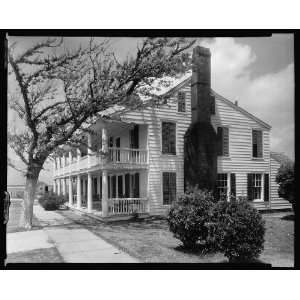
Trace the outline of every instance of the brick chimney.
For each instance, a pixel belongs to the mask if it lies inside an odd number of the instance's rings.
[[[211,115],[213,112],[214,99],[211,95],[211,54],[208,48],[198,46],[193,49],[192,66],[191,100],[192,112],[192,123],[185,134],[184,153],[184,167],[185,189],[192,187],[197,187],[201,189],[208,189],[214,191],[217,177],[217,138],[216,133],[211,123]]]
[[[211,54],[209,49],[201,46],[197,46],[193,49],[192,64],[192,74],[191,91],[192,95],[191,99],[192,113],[192,123],[203,122],[210,122],[211,110],[211,98],[210,94],[211,88]]]

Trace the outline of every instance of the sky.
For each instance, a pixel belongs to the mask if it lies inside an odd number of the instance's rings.
[[[294,160],[294,45],[293,34],[275,34],[270,37],[248,38],[198,38],[197,43],[211,49],[211,61],[212,88],[218,93],[232,101],[238,101],[240,106],[272,126],[271,133],[271,150],[284,153]],[[124,58],[128,55],[134,55],[141,38],[129,38],[111,38],[111,48],[115,53],[118,59]],[[22,51],[42,38],[20,37],[10,37],[8,41],[17,41],[16,51]],[[65,48],[73,48],[87,44],[88,38],[70,37],[64,40]],[[8,172],[8,184],[20,184],[23,180],[21,173],[9,167]],[[50,184],[52,179],[52,164],[45,164],[46,170],[41,172],[40,179]],[[12,150],[8,148],[8,156],[22,169],[21,164]],[[17,122],[15,118],[11,118],[9,113],[8,121],[10,126]],[[98,42],[104,38],[96,38]]]

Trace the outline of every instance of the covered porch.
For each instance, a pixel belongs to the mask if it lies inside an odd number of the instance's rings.
[[[84,212],[91,213],[102,218],[117,216],[129,216],[136,213],[141,214],[146,214],[149,212],[148,193],[148,175],[147,170],[100,170],[79,174],[65,178],[56,179],[57,190],[57,194],[67,195],[68,199],[68,205],[70,208],[77,209]]]

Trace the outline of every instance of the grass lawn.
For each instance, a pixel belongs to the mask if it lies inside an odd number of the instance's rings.
[[[74,221],[79,226],[83,226],[102,238],[145,263],[153,262],[168,263],[210,263],[227,261],[225,257],[219,253],[203,255],[185,252],[180,247],[180,241],[174,238],[168,229],[167,222],[163,219],[153,218],[136,222],[125,221],[106,224],[89,218],[72,211],[61,211],[60,213]],[[263,262],[270,263],[274,266],[283,267],[292,267],[294,259],[293,255],[294,225],[294,221],[286,217],[292,213],[276,213],[263,215],[266,222],[266,234],[265,249],[260,258]]]

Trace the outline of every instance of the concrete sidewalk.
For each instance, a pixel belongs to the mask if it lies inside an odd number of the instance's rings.
[[[76,226],[72,227],[73,222],[57,213],[52,211],[45,211],[40,205],[34,205],[34,214],[37,218],[43,227],[44,232],[47,236],[47,241],[55,246],[63,258],[65,262],[72,263],[138,263],[139,261],[133,258],[124,252],[119,250],[85,228],[78,228],[78,223]]]

